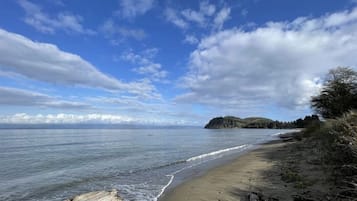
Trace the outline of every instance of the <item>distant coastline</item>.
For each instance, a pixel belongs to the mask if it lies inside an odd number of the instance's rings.
[[[212,129],[235,128],[250,128],[273,129],[286,129],[305,128],[311,125],[320,123],[319,117],[316,114],[311,116],[307,116],[303,119],[299,119],[292,121],[287,122],[277,121],[262,117],[257,117],[241,118],[232,116],[218,117],[212,119],[206,124],[204,128],[208,129]]]

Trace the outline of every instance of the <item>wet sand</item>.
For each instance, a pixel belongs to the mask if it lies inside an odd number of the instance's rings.
[[[308,197],[320,197],[329,190],[323,179],[318,179],[324,177],[324,173],[319,168],[313,167],[302,162],[301,157],[305,157],[309,155],[307,147],[299,149],[296,145],[297,141],[285,142],[281,140],[277,140],[262,145],[262,146],[239,157],[233,161],[208,171],[203,175],[197,178],[194,178],[174,188],[164,194],[159,201],[232,201],[247,200],[248,194],[255,192],[273,200],[294,200],[294,196],[301,194],[308,194],[314,192]],[[282,180],[282,172],[285,167],[290,168],[290,166],[299,168],[304,175],[316,184],[310,187],[304,186],[297,186],[297,182],[287,182]],[[305,184],[303,179],[299,176],[299,182]],[[312,190],[306,188],[313,188]]]

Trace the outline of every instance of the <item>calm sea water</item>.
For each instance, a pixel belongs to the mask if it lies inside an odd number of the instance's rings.
[[[277,133],[285,132],[289,130],[244,129],[210,130],[196,128],[198,129],[5,129],[0,131],[0,200],[13,201],[52,201],[63,200],[78,194],[98,190],[118,189],[122,197],[127,200],[157,200],[164,190],[177,176],[180,172],[189,171],[196,166],[227,156],[238,153],[250,148],[254,145],[275,138]]]

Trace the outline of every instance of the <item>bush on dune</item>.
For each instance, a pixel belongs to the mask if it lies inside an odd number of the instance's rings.
[[[345,114],[341,117],[336,119],[327,120],[320,129],[316,130],[314,134],[314,138],[320,140],[323,149],[325,149],[327,155],[328,155],[327,159],[332,163],[342,164],[351,163],[357,163],[357,111],[352,111]]]
[[[350,68],[346,67],[339,67],[330,71],[325,78],[322,89],[319,95],[312,97],[311,104],[315,111],[323,117],[326,118],[335,118],[341,116],[352,109],[357,109],[357,72]]]

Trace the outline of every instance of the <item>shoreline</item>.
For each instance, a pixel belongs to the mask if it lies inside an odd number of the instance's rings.
[[[198,158],[202,156],[210,155],[213,153],[218,153],[236,150],[237,149],[241,149],[241,151],[232,155],[225,156],[222,158],[214,159],[214,161],[209,161],[205,162],[206,168],[198,168],[198,173],[196,170],[194,174],[189,174],[191,178],[186,177],[179,181],[175,180],[177,172],[182,172],[182,169],[172,174],[165,176],[170,177],[170,180],[164,187],[156,198],[157,201],[161,201],[165,196],[178,187],[192,180],[203,176],[213,170],[232,163],[237,160],[241,157],[266,145],[278,143],[279,142],[284,143],[288,141],[292,138],[295,133],[301,132],[301,129],[291,129],[287,132],[279,132],[271,136],[276,136],[276,138],[254,144],[246,145],[246,144],[228,148],[208,153],[193,157],[191,157],[185,161],[189,161],[195,158]],[[202,163],[196,167],[201,167]]]
[[[274,139],[271,139],[267,141],[255,144],[250,147],[246,145],[241,145],[220,150],[200,155],[187,159],[188,162],[192,160],[193,161],[202,157],[207,156],[213,155],[230,151],[238,149],[243,149],[236,154],[229,156],[224,156],[226,157],[216,159],[212,161],[205,162],[204,167],[202,164],[198,165],[196,169],[194,169],[190,172],[181,171],[187,168],[183,168],[169,175],[166,175],[169,179],[168,183],[161,190],[154,200],[158,201],[162,201],[171,200],[172,195],[179,189],[193,182],[209,175],[213,172],[235,163],[242,160],[246,157],[260,150],[264,149],[268,146],[272,146],[278,144],[286,144],[283,138],[278,138]],[[287,137],[291,136],[291,133],[295,133],[297,131],[292,131],[284,133],[278,133],[273,136],[281,137],[282,135]],[[119,193],[116,194],[120,197],[120,189],[116,189]],[[104,192],[108,193],[108,191],[97,191],[102,193]],[[178,200],[188,200],[190,199],[184,198]],[[176,181],[176,177],[182,178]],[[91,193],[97,193],[95,192],[88,192]],[[181,174],[180,176],[176,174]],[[84,195],[80,194],[79,196]],[[173,200],[176,201],[176,199]]]
[[[164,192],[159,201],[191,201],[201,200],[232,201],[247,200],[250,195],[262,198],[254,200],[271,200],[294,200],[296,196],[315,198],[320,198],[326,195],[331,187],[330,183],[326,181],[325,173],[319,165],[307,164],[306,161],[313,159],[309,151],[309,147],[298,141],[288,139],[293,135],[285,134],[283,138],[263,143],[257,148],[249,151],[226,163],[208,170],[200,176],[192,178]],[[284,179],[287,175],[291,181]],[[296,173],[294,172],[296,167]]]
[[[257,153],[262,152],[272,147],[277,148],[281,146],[288,144],[281,139],[277,139],[273,140],[259,144],[258,147],[251,150],[247,150],[240,155],[232,159],[228,160],[221,164],[219,164],[214,167],[207,170],[202,173],[198,173],[198,175],[191,178],[175,186],[166,189],[164,193],[159,197],[158,201],[169,201],[206,200],[221,200],[219,199],[215,199],[213,195],[205,193],[207,190],[212,188],[206,188],[209,181],[222,179],[226,176],[233,171],[225,171],[230,170],[237,168],[238,171],[237,166],[244,166],[244,161],[250,158],[255,157]],[[217,190],[216,194],[222,194],[222,191]],[[237,198],[235,198],[231,200],[237,200]],[[222,199],[225,200],[229,200],[231,199]],[[243,169],[242,172],[246,172]],[[245,166],[250,167],[250,165]],[[252,171],[253,169],[249,170]]]

